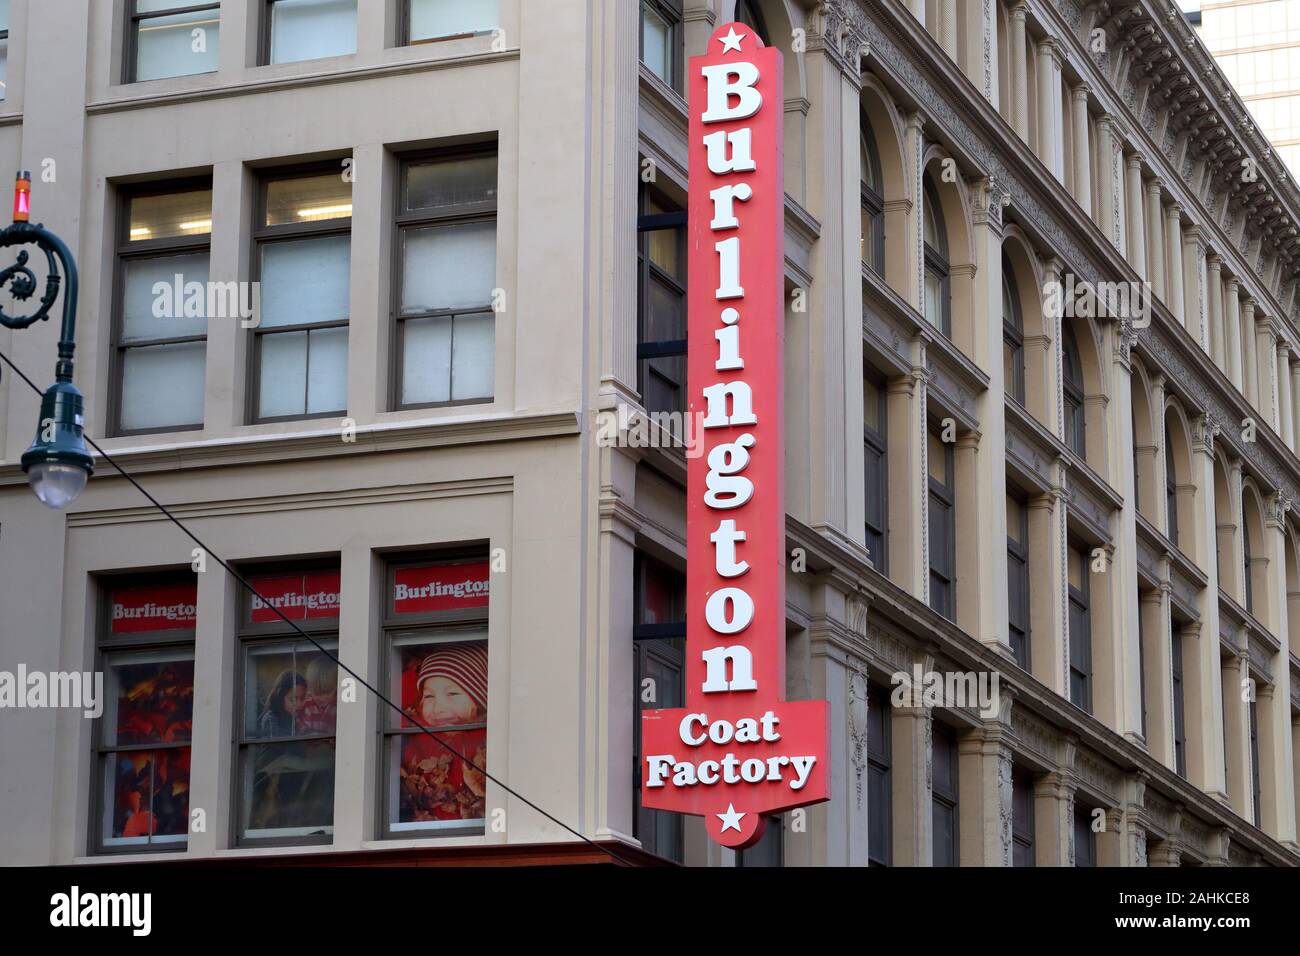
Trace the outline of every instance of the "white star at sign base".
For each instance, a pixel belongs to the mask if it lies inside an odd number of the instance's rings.
[[[716,814],[722,822],[721,832],[725,833],[729,828],[741,832],[740,821],[747,814],[735,811],[734,804],[729,803],[727,812]]]
[[[731,51],[741,52],[741,42],[746,35],[744,34],[737,34],[733,26],[730,30],[727,36],[717,38],[723,45],[723,53]]]

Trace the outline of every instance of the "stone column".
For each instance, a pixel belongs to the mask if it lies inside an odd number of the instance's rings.
[[[892,708],[890,717],[893,796],[893,834],[892,861],[895,866],[929,866],[932,862],[932,797],[930,771],[932,752],[932,718],[928,708]],[[922,670],[928,670],[934,659],[927,658]]]
[[[957,33],[957,0],[940,0],[940,12],[939,37],[941,45],[946,53],[956,62],[958,58]]]
[[[1243,352],[1243,343],[1241,335],[1240,301],[1238,293],[1238,281],[1234,276],[1228,276],[1223,293],[1224,303],[1224,320],[1225,338],[1229,377],[1240,393],[1245,394],[1245,386]]]
[[[1278,398],[1281,438],[1295,452],[1292,385],[1291,376],[1290,347],[1287,342],[1279,340],[1276,347],[1277,358],[1276,389]]]
[[[1165,225],[1162,202],[1163,183],[1158,177],[1148,182],[1146,186],[1147,206],[1147,256],[1150,280],[1156,296],[1167,304],[1165,277]]]
[[[1099,168],[1098,183],[1098,194],[1095,198],[1095,205],[1097,212],[1096,220],[1103,233],[1112,244],[1118,246],[1115,233],[1115,224],[1118,213],[1115,191],[1113,187],[1114,163],[1114,155],[1116,140],[1113,118],[1109,115],[1102,115],[1096,120],[1097,138],[1095,160]]]
[[[925,25],[926,16],[925,13],[925,0],[908,0],[908,9],[924,27]]]
[[[1159,562],[1160,586],[1143,593],[1141,602],[1143,653],[1146,699],[1146,718],[1145,739],[1150,755],[1172,769],[1174,765],[1171,676],[1169,665],[1170,603],[1169,597],[1171,589],[1168,582],[1169,562],[1163,557]]]
[[[960,862],[962,866],[995,866],[1010,867],[1012,863],[1012,771],[1013,755],[1009,740],[1011,702],[1008,698],[1003,709],[1007,715],[1006,721],[995,718],[961,736],[958,742],[958,761]]]
[[[386,753],[371,746],[379,734],[381,718],[370,693],[358,684],[354,688],[356,698],[342,692],[342,682],[350,676],[340,668],[336,677],[340,682],[336,722],[335,760],[337,768],[350,768],[353,772],[335,773],[333,845],[358,851],[374,831],[380,809],[375,794],[376,759],[386,759]],[[338,655],[341,662],[376,687],[384,688],[385,679],[380,676],[378,643],[371,638],[371,621],[377,619],[371,596],[383,593],[384,572],[368,543],[344,545],[340,560],[340,601]],[[623,772],[629,815],[631,803],[630,773],[625,765]],[[630,726],[632,707],[630,685],[624,718]],[[631,674],[629,645],[629,667],[623,674]]]
[[[1291,385],[1294,426],[1293,442],[1292,446],[1300,455],[1300,360],[1291,365],[1289,373]],[[1294,647],[1291,651],[1300,657],[1300,647]]]
[[[1082,83],[1072,91],[1073,154],[1073,176],[1075,188],[1075,197],[1085,213],[1090,216],[1092,212],[1091,177],[1090,162],[1091,150],[1089,138],[1088,107],[1090,88],[1086,83]]]
[[[868,860],[867,714],[869,689],[866,664],[847,650],[847,642],[858,636],[865,640],[865,613],[857,624],[864,630],[857,636],[846,633],[844,594],[828,583],[817,582],[812,598],[818,612],[808,630],[811,662],[809,698],[830,701],[831,720],[828,768],[831,782],[831,801],[808,808],[806,833],[786,840],[787,865],[820,866],[867,866]]]
[[[1026,19],[1026,8],[1023,2],[1017,2],[1009,8],[1008,20],[1010,27],[1010,55],[1011,61],[1008,67],[1011,76],[1012,104],[1011,116],[1013,128],[1027,144],[1029,139],[1028,92],[1029,81],[1027,67],[1028,61]]]
[[[1166,268],[1166,303],[1176,320],[1186,327],[1187,323],[1184,303],[1183,256],[1183,238],[1181,222],[1182,207],[1176,202],[1165,208],[1166,224],[1165,234],[1166,242],[1165,264]]]
[[[1060,77],[1060,56],[1056,41],[1049,36],[1038,44],[1038,112],[1039,156],[1059,182],[1064,182],[1064,168],[1062,160],[1062,111]]]
[[[1040,867],[1074,866],[1073,826],[1075,781],[1072,769],[1060,769],[1044,775],[1035,782],[1035,864]]]
[[[1139,153],[1129,154],[1126,160],[1126,192],[1129,235],[1128,240],[1129,260],[1135,270],[1143,280],[1149,279],[1149,269],[1146,251],[1146,234],[1143,204],[1142,168],[1143,158]]]
[[[1238,654],[1223,661],[1223,703],[1225,734],[1227,753],[1227,791],[1232,809],[1245,820],[1253,822],[1253,802],[1249,734],[1249,705],[1244,682],[1249,676],[1249,659],[1244,647],[1246,637],[1243,630],[1236,635]]]
[[[1048,569],[1043,578],[1048,587],[1030,587],[1030,653],[1032,674],[1041,682],[1063,697],[1068,697],[1068,654],[1065,647],[1068,624],[1066,580],[1067,523],[1065,495],[1065,463],[1059,460],[1053,465],[1054,487],[1050,492],[1030,498],[1028,505],[1029,552]]]
[[[1207,355],[1211,353],[1210,328],[1208,319],[1209,313],[1206,289],[1206,249],[1204,235],[1200,227],[1194,226],[1182,232],[1183,245],[1182,249],[1184,284],[1183,304],[1187,328],[1199,342]]]
[[[1180,846],[1175,840],[1162,840],[1154,843],[1148,851],[1148,862],[1150,867],[1179,867],[1181,854]]]
[[[1256,366],[1258,375],[1255,389],[1256,407],[1275,432],[1280,432],[1280,420],[1278,407],[1277,358],[1276,350],[1277,340],[1277,331],[1274,321],[1266,316],[1255,319],[1257,355]]]
[[[923,185],[924,167],[923,162],[925,145],[923,116],[917,111],[907,117],[904,135],[904,157],[907,167],[912,202],[906,225],[904,259],[907,270],[907,284],[899,290],[907,302],[919,311],[924,312],[924,228],[923,207],[925,200]]]
[[[1257,412],[1261,407],[1259,386],[1258,361],[1258,347],[1255,314],[1255,301],[1248,297],[1242,305],[1240,327],[1244,369],[1244,396]]]
[[[1197,539],[1206,542],[1200,549],[1200,564],[1208,583],[1199,592],[1200,631],[1194,643],[1184,638],[1183,649],[1184,679],[1184,708],[1188,778],[1197,786],[1213,795],[1223,794],[1221,692],[1219,674],[1219,567],[1215,557],[1217,547],[1222,547],[1228,571],[1240,566],[1235,539],[1236,521],[1223,529],[1217,527],[1214,442],[1217,427],[1204,414],[1193,421],[1192,478],[1201,492],[1195,496]],[[1167,765],[1173,766],[1171,727]],[[1233,581],[1222,585],[1231,592]]]
[[[235,635],[240,615],[240,589],[232,577],[210,560],[205,572],[197,574],[197,607],[194,656],[194,686],[203,689],[192,701],[193,725],[191,753],[215,755],[216,759],[193,762],[188,797],[191,822],[186,855],[212,857],[219,850],[235,845],[234,814],[219,809],[228,808],[238,771],[231,745],[236,731],[235,675],[241,667]],[[195,832],[193,819],[196,810],[204,810],[206,828]],[[75,853],[80,856],[85,848],[80,846]],[[7,623],[13,619],[6,614]]]
[[[1295,794],[1292,788],[1294,773],[1290,730],[1291,712],[1289,634],[1290,604],[1286,566],[1287,533],[1286,520],[1291,501],[1277,492],[1267,500],[1265,526],[1269,554],[1268,619],[1269,629],[1280,645],[1279,651],[1271,655],[1270,661],[1273,683],[1257,687],[1258,748],[1260,756],[1261,820],[1255,822],[1277,840],[1294,845],[1297,839]]]
[[[1206,287],[1211,347],[1211,356],[1216,365],[1227,374],[1230,375],[1225,338],[1222,275],[1222,259],[1216,254],[1212,254],[1208,257]]]
[[[995,109],[1007,104],[1000,104],[1000,56],[997,32],[997,4],[954,1],[961,12],[958,14],[962,65],[967,75]]]
[[[715,4],[707,0],[686,0],[683,4],[683,51],[686,58],[706,54],[708,41],[718,22],[718,15],[714,9]]]

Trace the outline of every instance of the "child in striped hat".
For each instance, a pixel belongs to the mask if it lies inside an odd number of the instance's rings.
[[[486,646],[482,644],[453,644],[438,648],[427,655],[420,666],[416,686],[419,699],[417,710],[420,721],[427,726],[441,726],[470,723],[485,719],[487,708],[487,682],[488,658]]]

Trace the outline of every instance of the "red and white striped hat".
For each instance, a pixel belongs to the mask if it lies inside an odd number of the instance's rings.
[[[484,713],[487,709],[488,652],[485,644],[479,643],[467,644],[452,644],[440,647],[427,655],[421,664],[416,686],[419,693],[424,682],[433,677],[443,677],[455,682],[467,693]]]

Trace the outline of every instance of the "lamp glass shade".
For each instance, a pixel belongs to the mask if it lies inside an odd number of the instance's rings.
[[[89,475],[86,469],[80,465],[61,463],[54,460],[31,465],[28,470],[28,479],[30,487],[38,499],[47,506],[54,509],[63,509],[79,496],[86,486]]]

